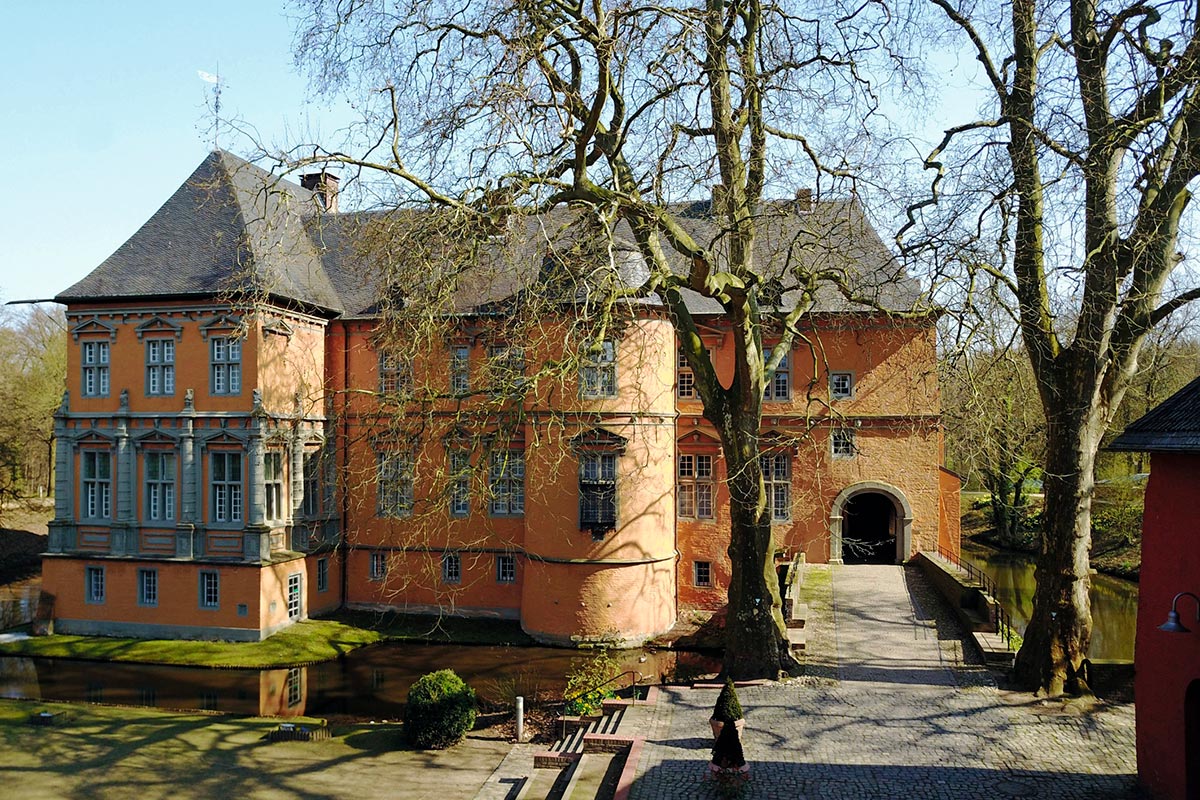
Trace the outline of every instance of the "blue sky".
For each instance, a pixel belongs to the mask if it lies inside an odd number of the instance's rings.
[[[239,118],[254,126],[266,144],[281,144],[302,130],[335,131],[351,116],[347,105],[312,104],[291,59],[293,22],[279,0],[140,1],[96,2],[4,2],[5,46],[0,49],[0,94],[4,123],[0,128],[0,152],[4,152],[4,191],[0,191],[0,231],[6,246],[0,257],[0,302],[52,297],[87,274],[140,227],[211,150],[210,87],[197,72],[220,73],[223,79],[222,118]],[[963,60],[941,54],[938,106],[961,113]],[[222,144],[241,154],[245,148],[223,139]],[[937,113],[925,122],[940,130]]]
[[[268,141],[281,140],[286,131],[304,127],[310,119],[323,127],[339,115],[338,108],[306,107],[306,87],[291,65],[292,26],[281,3],[257,0],[192,2],[92,2],[4,3],[5,46],[0,49],[0,100],[4,122],[0,129],[0,152],[4,152],[4,191],[0,192],[0,226],[6,246],[0,257],[0,302],[51,297],[81,278],[126,240],[170,195],[212,148],[206,93],[211,87],[197,75],[200,70],[223,75],[222,117],[238,116],[255,125]]]

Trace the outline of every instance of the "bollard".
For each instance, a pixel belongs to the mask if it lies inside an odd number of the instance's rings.
[[[516,739],[518,743],[524,741],[524,700],[522,696],[516,696]]]

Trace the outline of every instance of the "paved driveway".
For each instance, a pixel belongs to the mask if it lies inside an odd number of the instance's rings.
[[[809,671],[805,678],[789,683],[738,690],[748,720],[743,744],[753,773],[745,798],[945,798],[951,800],[982,798],[1134,798],[1135,759],[1133,705],[1088,707],[1035,700],[1029,695],[998,690],[985,670],[964,661],[960,631],[940,617],[935,598],[918,574],[896,566],[848,566],[832,568],[832,588],[810,595]],[[712,743],[707,722],[716,694],[712,690],[668,689],[664,698],[639,724],[647,740],[630,800],[716,797],[715,789],[701,781]]]

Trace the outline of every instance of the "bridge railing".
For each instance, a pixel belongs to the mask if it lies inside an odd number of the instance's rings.
[[[978,583],[983,589],[995,602],[995,613],[997,632],[1003,639],[1009,650],[1014,649],[1014,644],[1017,634],[1012,622],[1011,616],[1001,603],[999,597],[998,588],[993,578],[971,562],[962,560],[957,553],[939,545],[937,551],[939,556],[966,573],[970,579]]]

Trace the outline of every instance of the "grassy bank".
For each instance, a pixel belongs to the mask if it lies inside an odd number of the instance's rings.
[[[33,656],[221,668],[280,668],[332,659],[363,646],[386,641],[410,641],[464,644],[533,644],[532,640],[512,621],[347,612],[333,618],[300,622],[260,642],[247,643],[163,640],[57,635],[0,642],[0,655]]]

